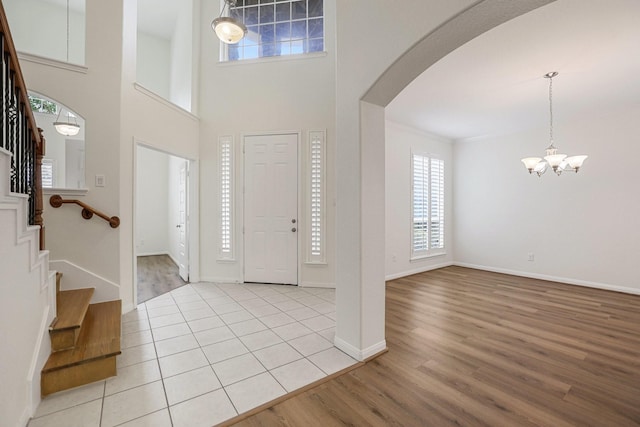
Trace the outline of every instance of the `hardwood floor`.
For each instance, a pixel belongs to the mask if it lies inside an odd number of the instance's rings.
[[[153,256],[137,256],[137,290],[138,304],[158,296],[185,285],[187,283],[178,275],[178,268],[168,255],[157,255]]]
[[[386,337],[389,351],[361,367],[239,422],[239,426],[313,426],[364,425],[444,426],[640,426],[640,296],[636,296],[456,267],[449,267],[388,282],[386,305]]]

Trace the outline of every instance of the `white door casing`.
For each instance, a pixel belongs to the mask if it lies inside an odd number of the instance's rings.
[[[253,135],[244,137],[244,266],[245,282],[297,284],[298,252],[298,134],[279,134],[277,135]]]
[[[178,187],[179,201],[179,212],[177,228],[179,229],[178,252],[178,260],[179,274],[183,280],[187,281],[189,280],[188,251],[188,244],[187,239],[188,233],[187,208],[188,162],[184,161],[180,166]]]

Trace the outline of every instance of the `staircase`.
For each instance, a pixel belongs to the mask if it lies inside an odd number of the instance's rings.
[[[90,288],[62,291],[60,289],[61,274],[57,274],[56,281],[57,314],[49,328],[52,352],[41,372],[41,392],[42,396],[104,379],[116,375],[116,356],[120,354],[121,316],[121,300],[90,304],[94,289]]]

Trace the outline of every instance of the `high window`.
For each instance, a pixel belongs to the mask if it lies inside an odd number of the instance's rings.
[[[226,50],[223,54],[223,60],[233,61],[237,60],[311,53],[324,51],[324,33],[323,0],[238,0],[236,6],[230,9],[230,16],[245,23],[248,31],[247,35],[236,45],[226,45]]]
[[[417,258],[444,253],[445,248],[444,241],[444,161],[427,155],[412,153],[412,197],[411,250],[412,258]]]

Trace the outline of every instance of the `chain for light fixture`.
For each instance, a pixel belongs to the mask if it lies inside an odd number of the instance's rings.
[[[557,76],[558,72],[553,71],[544,75],[544,78],[549,79],[549,92],[550,136],[550,144],[546,150],[546,155],[543,159],[539,157],[528,157],[521,160],[531,175],[534,171],[539,177],[550,167],[559,176],[564,171],[578,172],[584,161],[589,156],[584,155],[580,155],[568,157],[566,154],[558,154],[558,149],[554,146],[553,135],[553,97],[552,86],[553,78]]]

